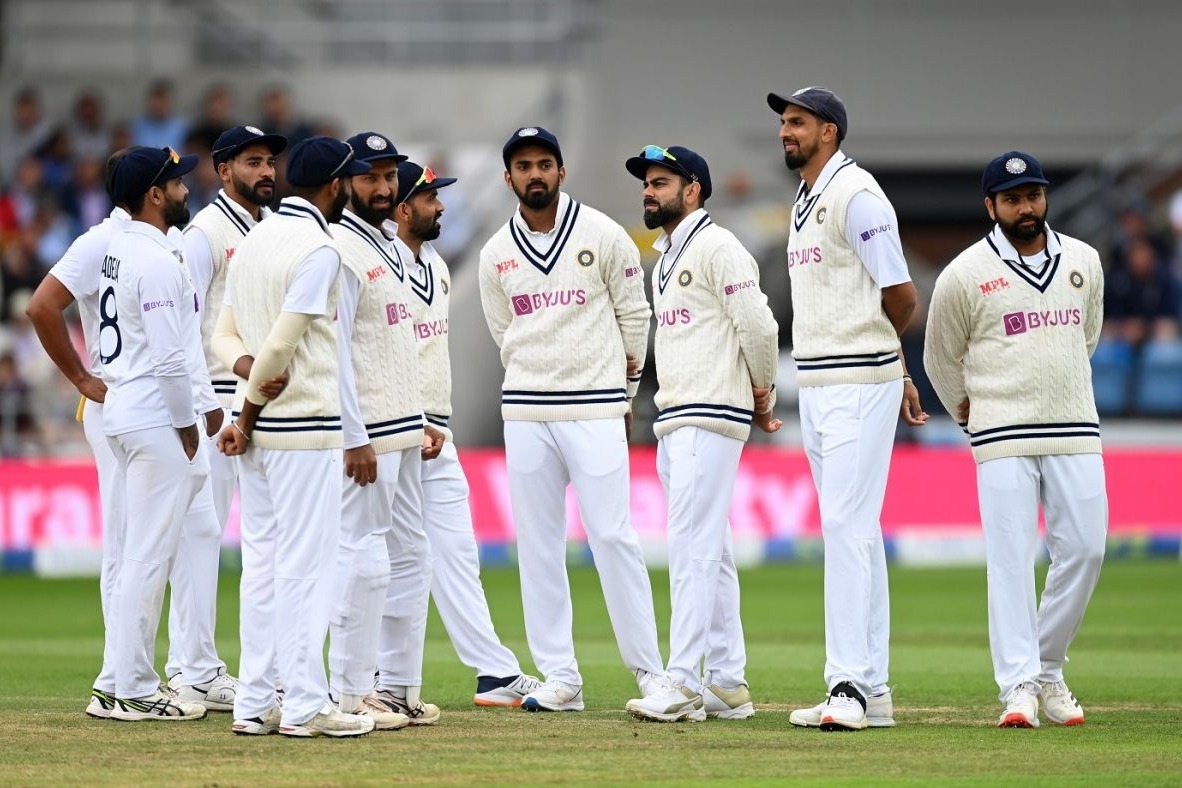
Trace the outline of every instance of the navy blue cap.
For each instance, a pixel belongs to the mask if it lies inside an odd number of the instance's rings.
[[[641,180],[645,179],[649,167],[653,165],[663,166],[690,180],[699,182],[701,186],[701,198],[703,202],[712,195],[712,185],[708,165],[704,158],[690,149],[680,146],[671,146],[665,149],[653,144],[645,147],[639,155],[628,159],[625,164],[629,173]]]
[[[143,146],[134,146],[127,151],[115,168],[111,182],[111,193],[117,203],[125,203],[145,193],[153,186],[162,184],[172,179],[180,177],[192,171],[198,163],[198,156],[194,154],[180,156],[171,147],[155,148]]]
[[[813,86],[801,89],[786,97],[772,92],[767,95],[767,102],[770,108],[779,115],[790,105],[798,106],[811,112],[823,121],[835,124],[838,128],[838,139],[843,141],[848,131],[848,121],[846,109],[841,99],[828,88]]]
[[[985,196],[1027,184],[1049,184],[1038,161],[1031,155],[1017,151],[1010,151],[993,159],[985,168],[982,179],[982,189]]]
[[[393,159],[397,164],[407,160],[407,156],[399,154],[393,142],[387,137],[377,132],[370,131],[357,134],[349,138],[347,142],[353,150],[357,160],[367,162],[388,159]]]
[[[213,144],[211,155],[215,168],[222,163],[234,157],[245,148],[252,145],[259,144],[267,146],[274,156],[282,152],[289,146],[287,138],[278,134],[268,134],[253,126],[239,125],[225,131],[217,138]]]
[[[503,146],[503,160],[507,170],[509,166],[510,157],[513,151],[520,147],[527,145],[538,145],[550,149],[554,154],[559,167],[564,166],[562,154],[557,138],[551,132],[539,126],[528,126],[517,129]]]
[[[328,136],[313,136],[294,145],[288,157],[286,175],[288,181],[291,185],[299,187],[314,187],[326,184],[337,178],[358,175],[369,171],[371,167],[368,163],[356,160],[353,148],[344,142]]]
[[[424,168],[418,164],[410,161],[404,161],[398,165],[398,191],[395,201],[395,206],[420,193],[441,188],[455,183],[457,179],[453,177],[437,177],[431,168]]]

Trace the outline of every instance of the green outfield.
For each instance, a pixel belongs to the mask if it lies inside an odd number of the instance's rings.
[[[986,636],[984,569],[892,569],[893,618],[892,667],[897,729],[832,735],[788,726],[787,710],[819,701],[823,695],[820,567],[776,564],[742,573],[750,684],[759,711],[753,720],[659,725],[634,722],[621,710],[636,684],[620,663],[593,571],[574,568],[576,644],[585,679],[586,713],[541,715],[471,706],[474,675],[459,664],[433,612],[430,626],[424,695],[445,712],[439,725],[345,740],[234,737],[224,714],[189,723],[126,723],[90,720],[82,713],[101,652],[97,581],[40,581],[21,575],[0,575],[0,784],[338,785],[396,783],[691,783],[709,780],[750,783],[827,782],[992,784],[1001,781],[1034,784],[1179,784],[1182,774],[1182,565],[1174,561],[1113,561],[1107,567],[1073,651],[1067,679],[1088,712],[1084,727],[999,730]],[[526,655],[515,571],[491,570],[484,576],[497,627],[508,645]],[[237,577],[223,575],[219,644],[232,669],[236,667]],[[653,573],[663,645],[668,619],[667,574]]]

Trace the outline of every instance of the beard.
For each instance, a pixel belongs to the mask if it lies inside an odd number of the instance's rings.
[[[181,227],[187,224],[190,219],[190,212],[187,203],[187,199],[183,199],[178,201],[167,201],[164,205],[162,217],[167,227]]]
[[[679,194],[665,205],[657,203],[655,210],[645,210],[643,218],[645,226],[649,229],[656,229],[681,219],[685,213],[684,198]]]
[[[236,193],[252,205],[263,207],[270,204],[274,196],[275,185],[273,180],[262,179],[251,186],[231,172],[231,183]]]
[[[1011,240],[1026,242],[1036,240],[1045,232],[1046,222],[1046,213],[1041,216],[1023,216],[1013,222],[1006,222],[998,217],[997,222],[1004,235]],[[1030,220],[1034,220],[1032,225],[1023,226],[1022,223]]]
[[[409,224],[409,231],[411,235],[422,241],[432,241],[438,238],[441,232],[441,226],[438,221],[438,217],[432,214],[415,215]]]
[[[349,203],[353,212],[366,223],[379,228],[383,222],[391,217],[393,206],[392,198],[384,198],[387,204],[383,207],[373,206],[374,200],[364,201],[357,192],[353,192],[350,198]]]
[[[557,185],[553,190],[549,190],[543,181],[531,181],[524,192],[520,191],[514,185],[513,190],[520,202],[528,208],[536,211],[546,209],[557,200],[559,191]],[[530,188],[535,185],[542,185],[542,192],[531,192]]]
[[[806,164],[818,150],[816,144],[809,150],[806,151],[803,146],[798,141],[796,152],[790,153],[786,151],[784,155],[785,163],[786,167],[793,171],[798,170]]]
[[[352,193],[350,188],[346,179],[339,179],[341,183],[340,189],[336,198],[330,208],[329,214],[324,218],[330,223],[336,223],[340,221],[343,216],[343,212],[346,205],[349,201]]]

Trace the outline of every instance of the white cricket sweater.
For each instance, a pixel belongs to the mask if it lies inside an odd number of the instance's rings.
[[[221,361],[212,350],[211,342],[224,298],[228,266],[236,251],[237,246],[249,231],[257,224],[249,212],[220,190],[214,201],[197,213],[185,228],[186,242],[191,244],[190,234],[196,231],[203,235],[209,250],[208,283],[202,288],[202,277],[195,276],[194,281],[197,286],[201,320],[201,334],[205,357],[215,392],[224,407],[231,408],[238,379]]]
[[[1102,321],[1103,272],[1097,251],[1077,239],[1047,231],[1046,261],[1041,270],[1027,267],[997,227],[992,233],[957,256],[939,276],[929,309],[924,356],[925,368],[945,408],[954,416],[965,396],[971,405],[966,430],[977,463],[1002,457],[1094,453],[1101,451],[1098,417],[1093,394],[1089,359],[1098,341]]]
[[[409,293],[404,283],[407,266],[411,264],[409,251],[372,226],[346,210],[340,223],[333,225],[333,234],[341,253],[342,265],[350,270],[360,284],[350,338],[352,366],[361,416],[373,450],[378,454],[421,446],[424,433],[417,351]]]
[[[651,313],[644,291],[638,250],[621,226],[598,211],[561,194],[556,222],[550,233],[531,233],[518,211],[481,250],[479,269],[481,300],[487,322],[506,371],[502,395],[502,415],[505,420],[554,421],[623,417],[640,378],[628,380],[625,353],[633,353],[642,368],[647,354],[647,336]]]
[[[452,383],[449,349],[449,311],[451,282],[449,270],[445,262],[430,242],[423,242],[415,262],[408,267],[407,282],[412,293],[411,302],[418,348],[419,368],[423,408],[427,422],[439,429],[451,440],[449,421],[452,411],[451,399]]]
[[[797,363],[797,379],[800,387],[858,383],[879,383],[902,378],[898,335],[882,308],[882,292],[846,239],[847,208],[853,195],[868,190],[890,204],[874,178],[851,159],[835,155],[811,189],[802,181],[793,207],[787,252],[791,284],[793,355]]]
[[[700,209],[683,218],[670,237],[662,233],[654,245],[662,254],[651,274],[657,322],[654,352],[659,388],[654,400],[659,412],[653,427],[658,440],[682,426],[694,426],[744,441],[749,437],[753,410],[752,386],[771,387],[775,378],[778,356],[778,327],[759,285],[758,264],[730,231],[715,225],[706,211]]]
[[[337,249],[326,221],[317,209],[305,200],[285,197],[278,212],[253,228],[239,244],[228,276],[235,319],[244,345],[251,355],[256,357],[282,310],[290,282],[303,261],[314,252],[326,246]],[[300,340],[289,366],[290,381],[280,396],[267,402],[251,436],[253,446],[274,449],[325,449],[342,447],[336,331],[334,324],[337,292],[336,284],[330,293],[327,314],[316,317]],[[248,381],[239,379],[235,395],[235,412],[241,409]]]

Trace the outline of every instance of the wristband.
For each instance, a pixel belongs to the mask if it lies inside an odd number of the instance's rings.
[[[913,380],[912,376],[907,374],[906,374],[902,376],[902,380],[905,381],[909,381]]]
[[[231,421],[231,427],[242,435],[247,442],[251,440],[250,436],[245,433],[237,423],[236,421]]]

